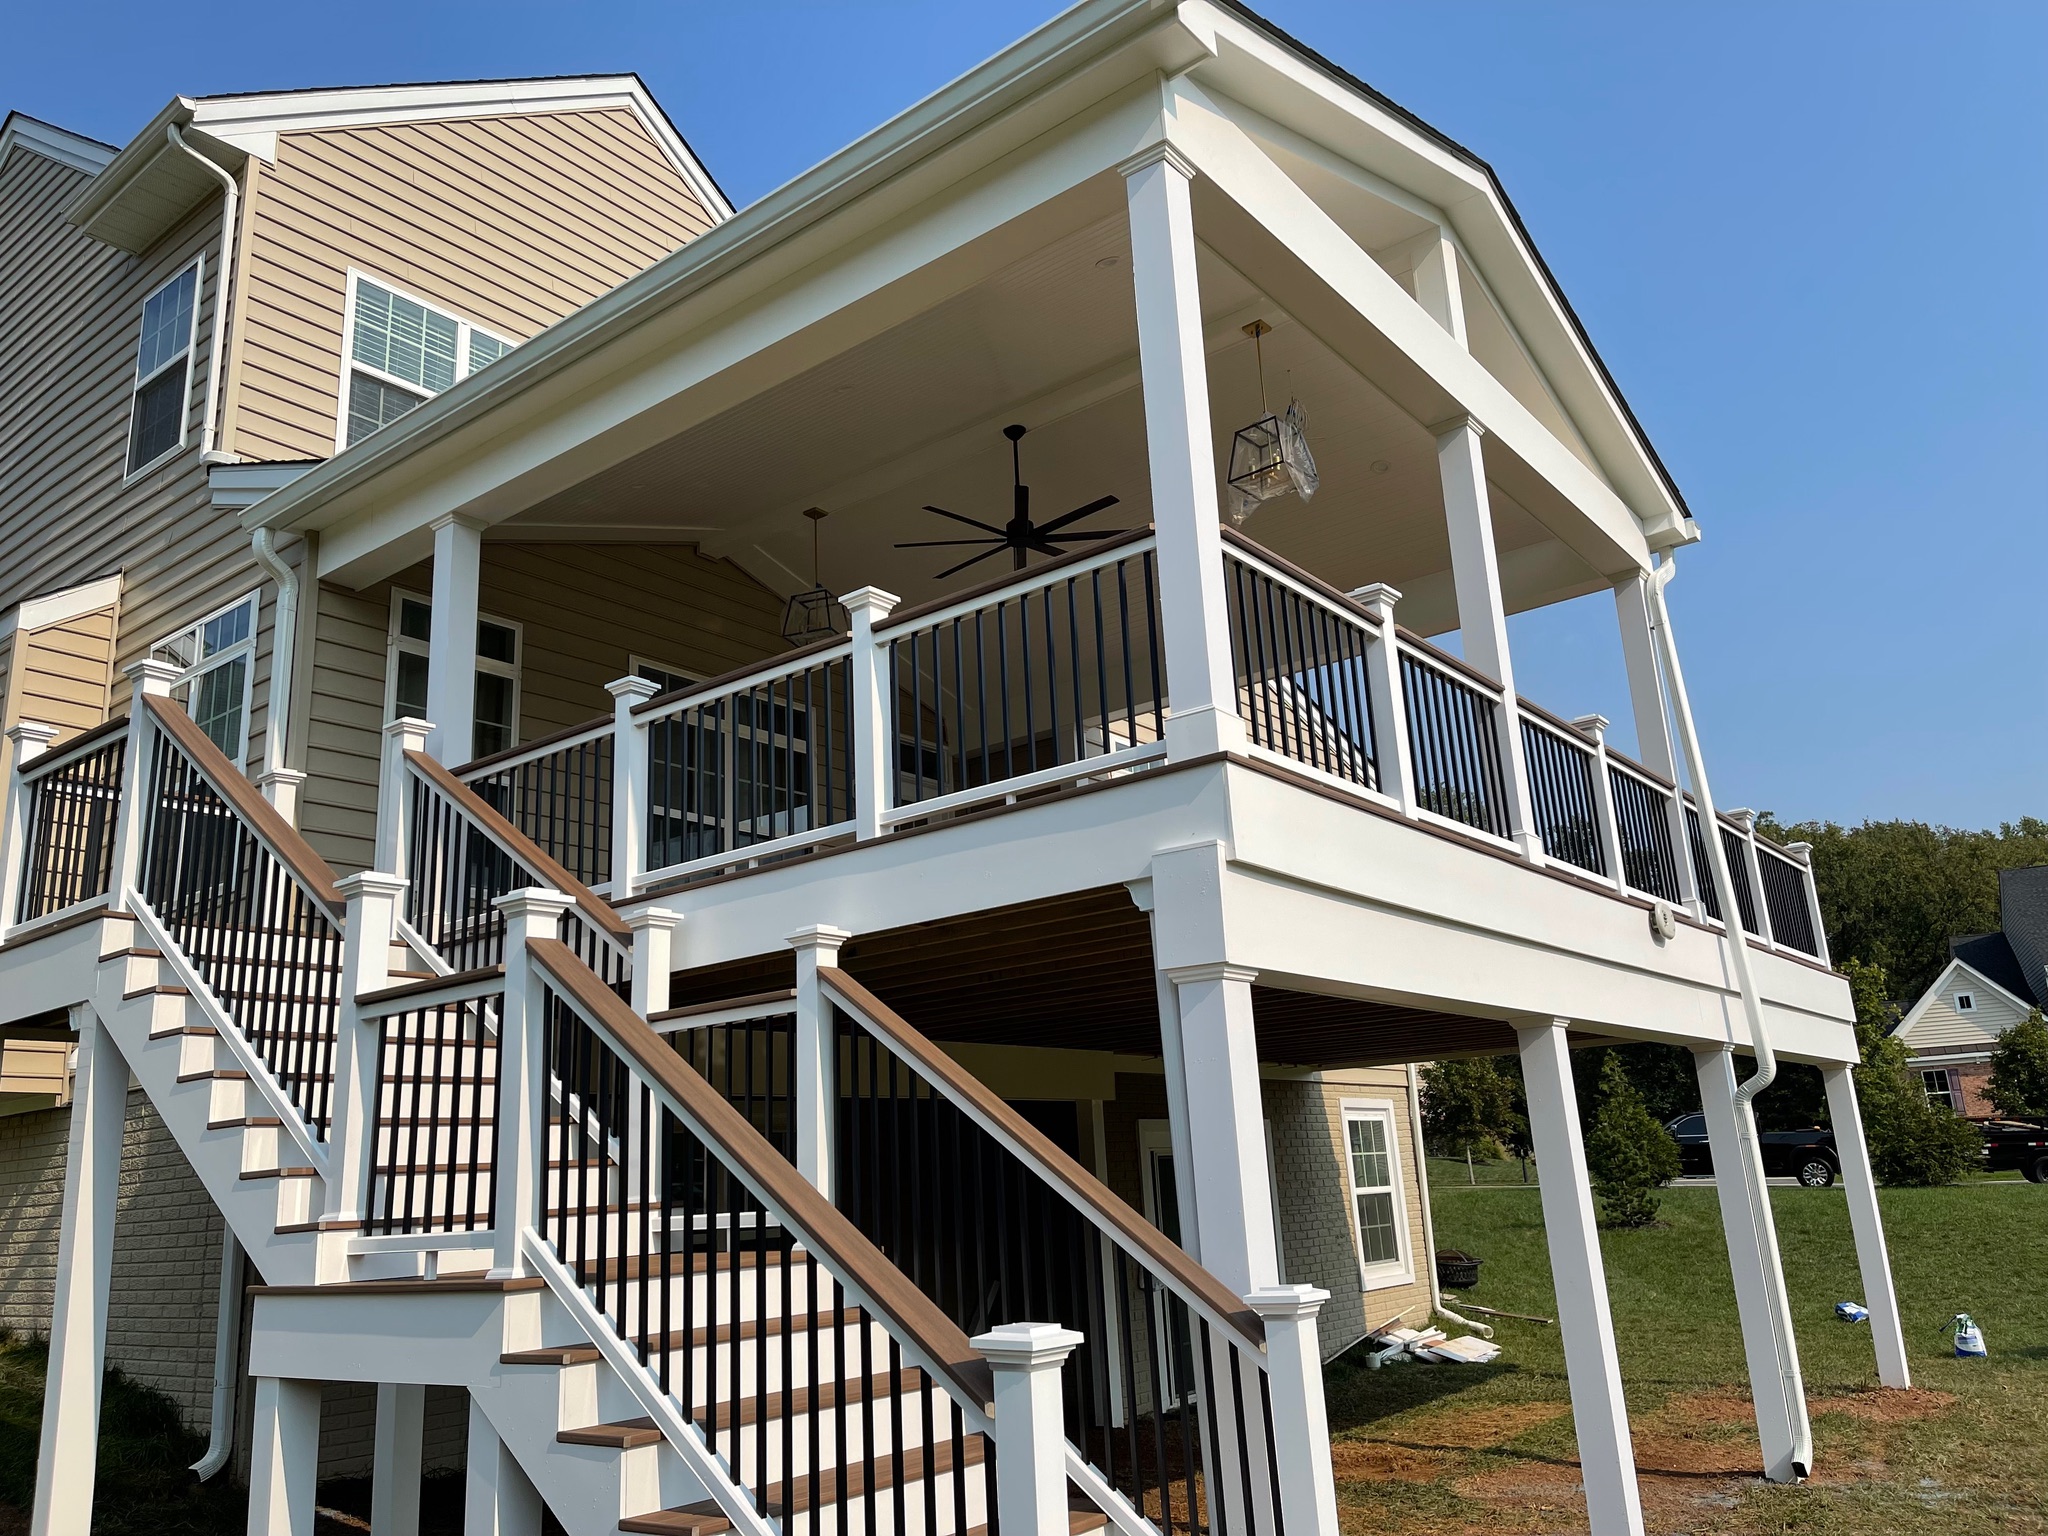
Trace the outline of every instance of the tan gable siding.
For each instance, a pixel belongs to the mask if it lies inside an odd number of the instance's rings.
[[[272,460],[323,457],[333,452],[340,398],[343,310],[350,267],[378,276],[512,340],[524,340],[706,230],[711,222],[634,116],[622,110],[392,125],[281,136],[275,163],[263,168],[251,206],[247,323],[238,344],[229,444],[246,457]]]
[[[709,560],[686,545],[581,545],[485,543],[480,583],[480,609],[521,626],[520,731],[530,741],[610,711],[605,684],[626,674],[633,655],[699,676],[712,676],[782,651],[781,600],[729,562]],[[319,588],[306,746],[312,770],[301,799],[300,828],[320,853],[344,872],[365,867],[370,860],[392,588],[429,593],[432,569],[424,564],[361,593],[324,585]]]
[[[10,720],[28,719],[56,725],[62,733],[58,742],[105,721],[110,707],[116,616],[114,608],[110,607],[37,629],[21,639],[19,690],[10,700]]]
[[[2000,1033],[2024,1019],[2027,1014],[1967,971],[1959,971],[1942,981],[1937,995],[1913,1025],[1899,1036],[1914,1054],[1941,1054],[1947,1052],[1987,1050],[1994,1046]],[[1953,1005],[1957,992],[1971,993],[1975,1006],[1968,1012],[1959,1012]]]

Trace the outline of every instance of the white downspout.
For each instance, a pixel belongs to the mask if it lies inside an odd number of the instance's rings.
[[[298,620],[300,584],[297,572],[276,553],[274,531],[265,525],[252,531],[252,549],[257,559],[277,584],[262,779],[267,791],[277,784],[285,763],[285,738],[289,722]]]
[[[190,1468],[203,1483],[223,1469],[232,1456],[236,1423],[235,1389],[239,1378],[241,1277],[243,1251],[231,1228],[224,1224],[213,1373],[210,1435],[205,1455]]]
[[[1489,1325],[1474,1322],[1445,1307],[1435,1261],[1435,1244],[1430,1187],[1426,1167],[1418,1068],[1411,1062],[1406,1067],[1409,1117],[1426,1252],[1419,1260],[1427,1270],[1432,1314],[1469,1329],[1483,1338],[1492,1339],[1494,1331]]]
[[[237,180],[219,165],[187,144],[175,123],[166,127],[169,142],[185,153],[222,183],[224,194],[221,247],[215,284],[216,293],[210,344],[205,407],[202,425],[201,459],[204,463],[214,450],[222,348],[234,268],[239,192]]]

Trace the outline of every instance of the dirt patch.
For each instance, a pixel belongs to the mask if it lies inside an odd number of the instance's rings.
[[[1453,1469],[1453,1458],[1428,1450],[1405,1445],[1359,1439],[1336,1441],[1332,1446],[1333,1476],[1338,1483],[1385,1481],[1433,1483]]]
[[[1952,1409],[1959,1400],[1954,1394],[1934,1389],[1912,1388],[1843,1393],[1816,1400],[1809,1406],[1812,1415],[1841,1414],[1871,1423],[1908,1422],[1933,1417]]]
[[[1397,1440],[1423,1449],[1491,1449],[1533,1428],[1570,1414],[1569,1404],[1557,1402],[1530,1402],[1494,1405],[1475,1409],[1456,1408],[1435,1413],[1393,1436]]]
[[[1696,1393],[1672,1396],[1649,1420],[1659,1426],[1683,1428],[1706,1425],[1727,1426],[1750,1424],[1754,1422],[1754,1408],[1751,1399],[1732,1393]]]

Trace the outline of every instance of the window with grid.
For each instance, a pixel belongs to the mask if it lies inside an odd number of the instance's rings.
[[[185,439],[201,267],[197,260],[144,300],[136,359],[127,460],[128,473],[136,473],[181,447]]]
[[[1349,1181],[1361,1268],[1366,1277],[1403,1268],[1401,1236],[1402,1206],[1391,1109],[1348,1105],[1344,1113]]]
[[[208,738],[233,762],[240,764],[246,755],[259,593],[252,593],[152,646],[151,657],[177,665],[182,671],[171,687],[171,697],[184,707]]]
[[[1923,1071],[1922,1075],[1924,1091],[1929,1102],[1940,1105],[1959,1113],[1961,1108],[1957,1091],[1955,1074],[1945,1069]]]
[[[472,757],[479,758],[510,749],[518,740],[520,633],[517,624],[480,615],[477,629]],[[387,717],[427,719],[427,697],[432,618],[430,602],[422,596],[395,591],[390,633],[391,662],[388,672]]]
[[[363,439],[511,350],[515,344],[485,331],[451,313],[355,272],[351,274],[349,365],[345,394],[344,446]]]

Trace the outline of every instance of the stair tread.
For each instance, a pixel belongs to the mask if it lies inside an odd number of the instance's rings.
[[[211,1069],[196,1072],[180,1074],[175,1081],[182,1084],[209,1080],[226,1081],[249,1081],[249,1072],[239,1069]]]
[[[626,1449],[631,1449],[659,1443],[663,1435],[651,1418],[642,1417],[613,1423],[606,1423],[558,1431],[556,1438],[558,1443]]]
[[[602,1359],[602,1352],[594,1345],[583,1344],[547,1347],[502,1353],[500,1359],[502,1365],[540,1365],[567,1366],[594,1362]]]
[[[720,1431],[732,1427],[736,1419],[741,1426],[752,1425],[764,1418],[771,1422],[779,1420],[787,1413],[803,1414],[813,1410],[837,1407],[845,1393],[848,1401],[858,1403],[869,1397],[884,1398],[893,1386],[900,1386],[907,1394],[919,1390],[927,1380],[918,1368],[907,1368],[895,1373],[882,1373],[866,1379],[864,1392],[862,1380],[825,1381],[817,1388],[798,1387],[792,1403],[784,1392],[771,1393],[764,1403],[752,1393],[743,1394],[736,1405],[729,1397],[719,1404],[711,1425]]]
[[[158,984],[123,993],[122,1001],[126,1002],[153,995],[160,995],[182,997],[190,997],[190,990],[184,986],[171,984]]]
[[[779,1518],[864,1495],[872,1489],[877,1491],[954,1470],[956,1463],[952,1440],[943,1440],[927,1454],[927,1447],[915,1446],[900,1454],[887,1453],[872,1458],[873,1482],[869,1484],[867,1460],[863,1459],[843,1468],[829,1468],[796,1478],[788,1487],[786,1500],[780,1496],[769,1499],[766,1513]],[[964,1437],[962,1465],[973,1467],[986,1459],[986,1443],[980,1434]]]
[[[639,1279],[643,1272],[664,1272],[669,1274],[706,1273],[713,1269],[731,1271],[736,1256],[742,1269],[758,1267],[759,1255],[749,1253],[737,1254],[660,1254],[651,1265],[646,1256],[637,1255],[605,1260],[601,1277],[606,1280]],[[600,1276],[599,1265],[587,1259],[578,1261],[575,1267],[579,1280],[586,1284],[593,1283]],[[771,1252],[765,1256],[770,1267],[786,1263],[783,1253]],[[795,1263],[806,1264],[811,1262],[807,1254],[796,1258]]]
[[[651,1512],[647,1514],[622,1518],[618,1524],[618,1530],[638,1536],[718,1536],[732,1528],[730,1521],[711,1500],[698,1504]]]
[[[289,1166],[272,1169],[262,1170],[244,1170],[238,1176],[243,1181],[291,1178],[308,1178],[317,1176],[318,1170],[310,1166]]]
[[[737,1325],[739,1340],[751,1340],[765,1333],[770,1338],[779,1337],[788,1327],[798,1331],[856,1325],[860,1319],[860,1308],[848,1307],[836,1313],[826,1312],[803,1314],[787,1319],[779,1315],[745,1321]],[[670,1350],[730,1342],[734,1336],[735,1324],[723,1323],[717,1326],[715,1341],[710,1325],[700,1326],[686,1335],[679,1330],[663,1335],[650,1335],[644,1341],[652,1349],[665,1343]]]
[[[282,1123],[280,1117],[265,1115],[254,1115],[208,1122],[207,1129],[211,1131],[242,1128],[268,1128],[281,1127]]]

